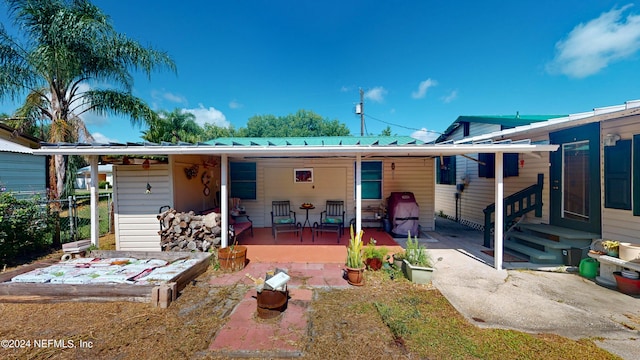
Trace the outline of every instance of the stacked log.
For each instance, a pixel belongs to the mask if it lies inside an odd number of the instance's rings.
[[[219,245],[221,241],[221,218],[219,213],[212,212],[206,215],[196,215],[193,211],[187,212],[178,212],[173,208],[157,215],[161,225],[161,230],[158,232],[161,237],[161,249],[164,251],[208,251],[211,247]]]

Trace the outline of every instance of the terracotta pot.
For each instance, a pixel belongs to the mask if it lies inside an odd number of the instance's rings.
[[[364,271],[365,267],[359,268],[352,268],[348,267],[346,268],[347,272],[347,280],[350,285],[359,286],[365,285],[364,284]]]
[[[243,269],[245,265],[247,248],[241,245],[235,245],[233,248],[233,252],[231,251],[231,247],[221,248],[218,251],[218,259],[219,265],[221,270],[230,271],[237,271]]]
[[[365,262],[368,269],[375,271],[380,270],[382,267],[382,260],[377,258],[371,258],[366,260]]]

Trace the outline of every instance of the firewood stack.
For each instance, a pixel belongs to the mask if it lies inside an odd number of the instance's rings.
[[[157,217],[161,224],[161,230],[158,232],[161,237],[161,249],[164,251],[201,251],[206,252],[213,246],[219,245],[221,241],[221,217],[219,213],[212,212],[206,215],[197,215],[192,211],[185,213],[171,209],[157,215]]]

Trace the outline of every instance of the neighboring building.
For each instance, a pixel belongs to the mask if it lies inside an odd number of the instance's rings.
[[[91,178],[90,166],[86,166],[77,170],[76,175],[75,189],[85,189],[89,190]],[[111,187],[113,185],[112,164],[98,165],[98,182],[108,182]]]
[[[16,131],[6,125],[0,124],[0,192],[10,192],[21,198],[31,197],[35,195],[46,197],[46,186],[47,182],[46,169],[46,157],[34,155],[32,150],[39,147],[39,141],[33,137],[17,133]]]

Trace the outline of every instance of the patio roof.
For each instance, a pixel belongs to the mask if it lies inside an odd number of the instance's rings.
[[[502,152],[519,153],[539,151],[556,151],[557,145],[532,143],[527,140],[514,142],[507,140],[468,144],[431,144],[406,136],[370,136],[364,137],[345,136],[339,137],[275,138],[220,138],[211,140],[205,143],[180,143],[176,144],[164,143],[41,143],[41,149],[34,150],[34,154],[45,155],[61,154],[68,155],[166,155],[187,154],[220,155],[256,157],[314,157],[356,156],[358,154],[365,156],[440,156],[479,153],[493,153]]]

